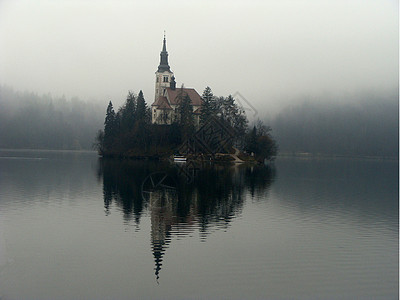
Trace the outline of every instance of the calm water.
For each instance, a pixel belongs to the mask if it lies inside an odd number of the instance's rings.
[[[398,299],[398,163],[390,161],[338,159],[311,160],[288,158],[278,158],[274,168],[248,167],[204,167],[163,163],[99,161],[95,153],[0,151],[0,299],[265,299]]]

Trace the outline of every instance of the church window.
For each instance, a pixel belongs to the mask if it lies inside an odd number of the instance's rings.
[[[157,75],[156,79],[156,82],[159,82],[159,77]]]
[[[163,78],[163,82],[168,82],[168,76],[164,76]]]

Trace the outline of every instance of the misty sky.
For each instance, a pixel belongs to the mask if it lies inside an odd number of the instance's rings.
[[[149,105],[153,102],[155,72],[158,66],[164,29],[166,31],[170,65],[178,84],[196,88],[200,94],[208,84],[216,94],[226,96],[238,91],[260,111],[265,111],[304,97],[316,97],[324,101],[324,94],[339,98],[360,93],[391,93],[398,88],[398,54],[399,40],[398,22],[399,8],[397,0],[341,0],[211,1],[172,0],[168,1],[126,1],[0,0],[0,82],[18,89],[69,97],[77,96],[85,100],[94,99],[103,105],[110,99],[118,106],[124,101],[128,90],[138,92],[141,88]]]

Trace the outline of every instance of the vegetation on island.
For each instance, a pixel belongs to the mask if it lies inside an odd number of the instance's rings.
[[[104,130],[99,130],[96,137],[95,146],[101,156],[108,157],[151,158],[158,158],[167,157],[178,152],[179,147],[186,141],[190,139],[199,127],[205,126],[210,119],[215,118],[226,128],[233,133],[230,143],[221,148],[221,153],[234,153],[239,148],[241,159],[249,161],[256,161],[273,160],[277,153],[277,145],[271,134],[271,129],[258,121],[250,130],[244,110],[237,104],[232,96],[224,97],[217,97],[213,95],[211,88],[207,87],[201,96],[204,102],[199,117],[199,124],[196,125],[190,98],[184,93],[179,93],[177,116],[171,125],[160,125],[151,123],[151,111],[147,105],[142,91],[137,95],[129,91],[125,104],[115,111],[111,100],[106,110],[104,125]],[[210,153],[198,153],[201,157]]]
[[[279,146],[279,154],[296,155],[300,153],[309,155],[386,157],[398,159],[399,127],[398,104],[398,90],[390,94],[361,94],[339,100],[331,97],[329,101],[319,98],[314,100],[299,99],[269,118],[263,117],[264,124],[270,124]],[[35,149],[58,150],[90,150],[97,132],[104,124],[104,114],[107,101],[99,105],[99,101],[80,99],[76,97],[54,96],[50,94],[40,94],[28,91],[18,91],[8,86],[0,85],[0,149]],[[181,134],[176,134],[180,127],[175,124],[168,126],[158,126],[156,130],[150,124],[148,130],[156,131],[152,139],[159,138],[157,142],[153,139],[152,144],[158,144],[156,153],[162,153],[167,139],[171,141],[172,146],[164,153],[172,153],[181,143]],[[207,102],[212,108],[217,101],[219,107],[225,97],[203,96],[205,102],[203,114],[204,121],[209,116]],[[244,155],[245,146],[241,146],[242,154],[238,155],[241,160],[254,158],[250,155]],[[257,124],[247,124],[246,136],[251,133],[255,125],[258,133]],[[157,132],[164,132],[161,136]],[[251,154],[250,150],[245,151]]]

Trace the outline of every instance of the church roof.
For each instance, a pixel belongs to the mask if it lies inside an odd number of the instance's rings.
[[[157,101],[151,106],[158,106],[157,108],[159,109],[172,110],[172,108],[168,102],[167,98],[163,96],[160,96]]]
[[[166,96],[168,97],[162,96],[161,96],[150,106],[157,106],[157,108],[162,109],[172,109],[171,105],[179,105],[180,95],[181,91],[183,90],[184,95],[188,95],[191,100],[191,104],[194,106],[200,106],[204,103],[201,97],[194,88],[180,88],[176,89],[166,88]],[[194,113],[200,113],[199,108],[195,109]]]
[[[167,88],[168,99],[170,100],[171,105],[178,105],[179,103],[179,98],[181,97],[178,97],[181,91],[183,90],[184,95],[188,95],[191,100],[192,105],[195,106],[201,106],[203,102],[203,101],[201,97],[194,88],[179,88],[175,89]]]

